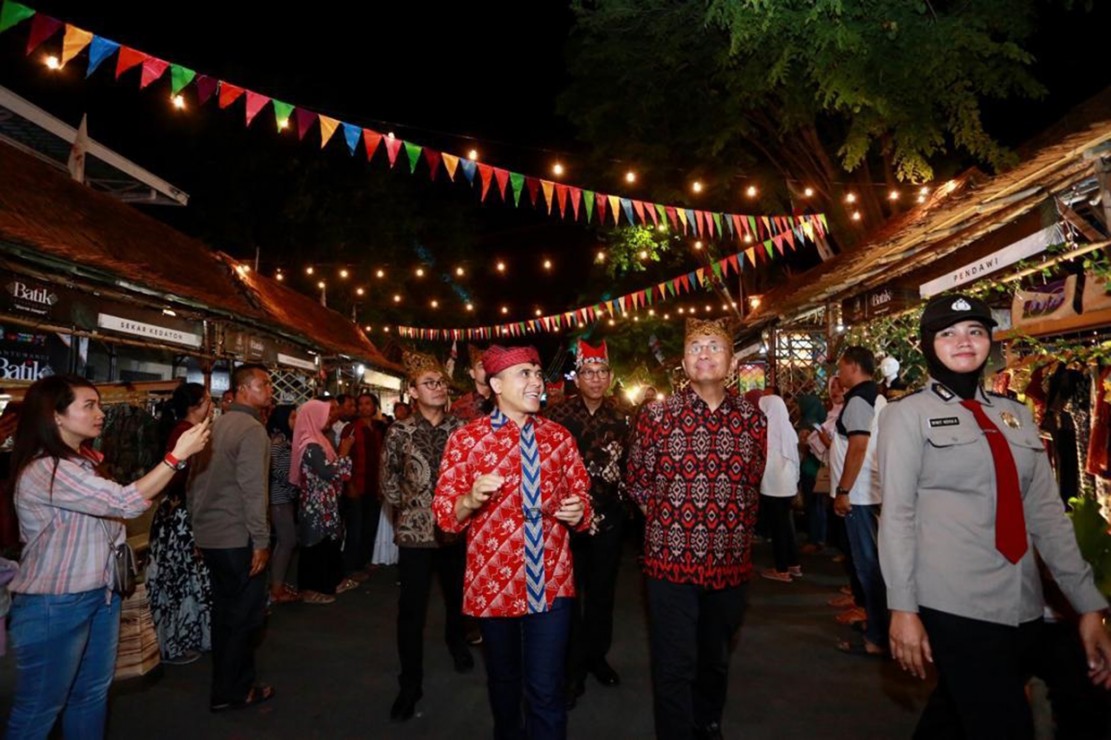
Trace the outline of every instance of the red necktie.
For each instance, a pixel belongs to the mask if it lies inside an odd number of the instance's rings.
[[[1017,563],[1027,551],[1028,544],[1018,475],[1012,452],[1006,438],[984,412],[978,400],[962,400],[961,405],[972,412],[977,423],[985,434],[992,453],[997,489],[995,538],[997,550],[1012,563]]]

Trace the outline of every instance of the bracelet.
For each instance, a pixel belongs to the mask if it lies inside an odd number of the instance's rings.
[[[177,472],[177,467],[166,458],[164,458],[161,462],[174,471]]]

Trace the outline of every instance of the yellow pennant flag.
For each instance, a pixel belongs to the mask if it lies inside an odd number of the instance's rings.
[[[619,217],[620,198],[609,194],[608,199],[611,214],[615,225],[617,225]]]
[[[446,153],[442,153],[442,160],[451,180],[454,181],[455,174],[457,169],[460,158],[457,156]]]
[[[705,268],[698,268],[696,271],[696,276],[697,280],[700,285],[704,285],[706,281],[704,276],[705,272]]]
[[[679,218],[683,225],[683,230],[685,234],[687,231],[688,225],[688,221],[685,210],[681,208],[676,209]]]
[[[67,24],[65,31],[63,43],[63,49],[61,61],[62,66],[79,54],[84,48],[90,44],[93,37],[91,32],[85,31],[72,25]]]
[[[321,137],[321,149],[325,146],[332,137],[340,122],[336,119],[330,118],[321,114],[319,118]]]
[[[756,266],[755,252],[755,248],[750,248],[745,250],[745,254],[754,267]]]
[[[554,182],[541,179],[541,183],[544,194],[547,201],[549,214],[552,212],[554,199],[553,195],[554,189]]]

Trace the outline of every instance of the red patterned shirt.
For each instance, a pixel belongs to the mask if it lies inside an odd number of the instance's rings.
[[[446,532],[460,532],[469,527],[463,612],[475,617],[513,617],[527,615],[525,549],[520,428],[512,421],[499,425],[492,416],[482,416],[453,433],[444,452],[432,507],[438,526]],[[541,469],[541,516],[544,544],[545,598],[549,609],[556,598],[575,596],[568,527],[553,517],[561,500],[576,493],[584,502],[584,517],[575,530],[586,530],[592,516],[589,493],[590,482],[573,437],[564,427],[535,415],[529,423],[534,424]],[[477,478],[492,473],[505,478],[505,484],[484,506],[460,524],[455,517],[456,500],[468,493]]]
[[[450,408],[450,413],[454,416],[464,421],[469,422],[483,416],[488,414],[487,408],[492,406],[492,402],[480,394],[476,390],[462,396],[453,403]]]
[[[630,450],[626,489],[635,502],[646,507],[646,524],[644,569],[647,576],[676,583],[688,583],[714,589],[739,585],[751,577],[750,549],[766,455],[766,419],[758,409],[730,390],[718,408],[714,411],[690,388],[642,408]]]

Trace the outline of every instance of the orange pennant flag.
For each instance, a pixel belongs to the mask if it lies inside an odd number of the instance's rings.
[[[548,205],[548,211],[550,215],[554,205],[554,199],[553,195],[554,189],[554,182],[545,180],[541,180],[542,189]]]
[[[220,85],[218,102],[219,108],[223,109],[228,107],[244,93],[244,89],[226,82],[221,82]]]
[[[701,285],[705,284],[705,268],[700,267],[696,271],[696,276],[697,282]]]
[[[754,267],[756,266],[755,252],[755,248],[750,248],[744,251],[746,256]]]
[[[338,127],[340,122],[336,119],[325,116],[321,113],[319,120],[321,135],[321,148],[324,148]]]
[[[61,62],[62,66],[79,54],[83,49],[91,43],[93,35],[91,32],[85,31],[72,25],[67,24],[64,35]]]
[[[454,181],[455,174],[459,163],[459,157],[445,152],[442,157],[443,163],[448,173],[451,180]]]
[[[634,200],[633,203],[634,210],[642,224],[646,224],[644,213],[644,206],[643,202],[638,200]]]

